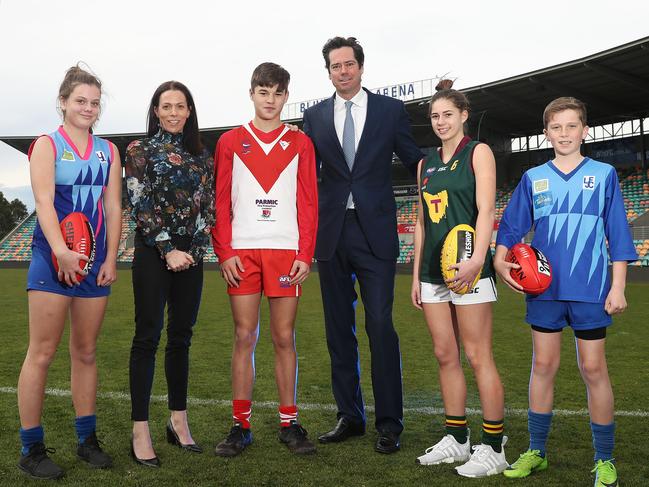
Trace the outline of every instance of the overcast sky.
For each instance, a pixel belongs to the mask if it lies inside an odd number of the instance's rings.
[[[276,2],[254,0],[232,1],[41,0],[0,0],[0,135],[36,135],[53,131],[61,123],[55,108],[58,88],[66,69],[81,60],[88,64],[104,83],[103,112],[95,130],[98,134],[144,131],[147,107],[153,91],[162,82],[174,78],[187,84],[195,98],[201,128],[238,124],[251,119],[252,109],[247,93],[251,72],[260,62],[273,61],[282,65],[292,74],[289,103],[333,94],[320,52],[324,42],[333,35],[356,36],[366,51],[364,86],[371,88],[447,75],[457,79],[456,87],[461,88],[489,82],[582,57],[649,35],[649,2],[643,0],[607,2],[581,0],[563,1],[496,1],[466,0],[462,2],[412,1],[289,0]],[[10,199],[20,197],[32,208],[26,157],[0,142],[0,190]]]

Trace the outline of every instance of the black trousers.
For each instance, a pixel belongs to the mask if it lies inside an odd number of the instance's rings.
[[[317,261],[322,294],[327,342],[331,360],[332,374],[332,388],[338,411],[337,418],[344,417],[355,423],[362,424],[366,423],[365,408],[360,383],[360,369],[356,329],[355,307],[358,297],[354,287],[357,278],[365,312],[365,328],[368,336],[371,355],[371,372],[375,409],[375,427],[380,432],[390,432],[400,434],[403,429],[401,362],[398,336],[393,326],[392,313],[396,260],[382,260],[373,255],[354,211],[348,209],[338,245],[332,258],[327,261]]]
[[[201,297],[203,281],[203,262],[184,271],[174,272],[167,270],[165,261],[161,259],[158,250],[145,245],[143,239],[138,235],[135,240],[135,251],[132,269],[132,278],[135,308],[135,334],[132,343],[129,368],[130,390],[132,407],[131,420],[136,421],[148,421],[150,399],[155,366],[155,357],[164,323],[164,311],[167,306],[167,342],[165,350],[165,370],[168,392],[168,406],[170,410],[182,411],[186,409],[189,366],[189,351],[192,335],[192,329],[196,321]],[[175,242],[177,248],[188,247],[189,241]]]

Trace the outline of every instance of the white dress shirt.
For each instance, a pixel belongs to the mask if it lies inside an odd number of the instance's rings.
[[[366,118],[367,110],[367,93],[361,88],[359,92],[350,100],[353,104],[351,108],[351,112],[354,123],[355,137],[355,148],[358,149],[358,144],[362,134]],[[346,114],[345,99],[336,95],[334,102],[334,123],[337,136],[342,148],[342,143],[344,125]]]

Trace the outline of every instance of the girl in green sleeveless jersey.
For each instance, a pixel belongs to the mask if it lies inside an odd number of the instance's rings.
[[[503,437],[504,415],[504,390],[492,356],[492,302],[496,300],[494,273],[489,247],[494,224],[496,171],[493,153],[487,145],[471,141],[464,133],[464,123],[468,119],[469,105],[466,96],[451,87],[452,81],[442,79],[437,87],[438,92],[431,98],[430,115],[433,130],[443,143],[441,149],[433,152],[419,164],[418,179],[420,198],[415,234],[415,254],[411,298],[414,306],[422,310],[433,340],[435,354],[439,365],[440,386],[446,415],[446,435],[416,460],[421,465],[462,462],[456,469],[461,476],[482,477],[502,472],[507,466],[503,447],[507,438]],[[476,229],[475,251],[471,258],[455,266],[456,274],[449,282],[443,279],[440,267],[440,251],[448,230],[459,224],[468,224]],[[475,373],[483,411],[482,440],[471,450],[466,415],[466,384],[461,362],[460,345]],[[466,294],[455,293],[472,284],[479,272],[482,277]]]

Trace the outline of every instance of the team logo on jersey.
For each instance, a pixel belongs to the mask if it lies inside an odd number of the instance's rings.
[[[459,160],[455,160],[452,164],[450,168],[451,171],[454,171],[456,169],[457,165],[459,162]]]
[[[448,194],[446,190],[444,190],[436,194],[423,193],[428,208],[430,220],[434,223],[439,223],[445,215],[448,204]]]
[[[551,192],[546,191],[541,193],[533,195],[533,200],[534,208],[538,210],[539,209],[553,204],[553,197]]]
[[[535,194],[544,192],[549,190],[549,180],[547,179],[540,179],[542,180],[537,180],[533,181],[533,193]]]
[[[433,167],[431,167],[426,170],[426,174],[432,174],[435,170],[435,168]]]
[[[96,151],[95,153],[97,157],[101,163],[106,163],[107,161],[105,155],[103,151]]]
[[[595,176],[584,176],[583,179],[583,189],[590,190],[594,190],[595,186]]]
[[[75,159],[74,154],[70,151],[66,149],[64,149],[61,158],[61,160],[68,161],[75,161]]]
[[[279,143],[283,150],[286,150],[290,144],[290,143],[283,140],[280,140]]]
[[[256,206],[262,210],[260,216],[262,221],[266,220],[270,220],[272,215],[272,209],[276,207],[278,203],[278,199],[256,199],[255,202]]]
[[[282,275],[278,277],[279,285],[280,288],[287,288],[291,287],[290,280],[290,276],[286,275]]]
[[[249,154],[251,151],[251,144],[249,140],[245,139],[242,142],[242,154]]]

